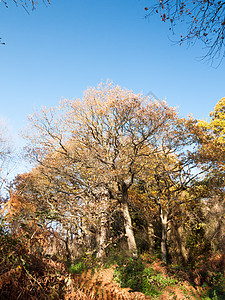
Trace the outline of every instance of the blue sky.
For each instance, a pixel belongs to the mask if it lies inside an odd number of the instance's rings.
[[[0,6],[0,36],[7,45],[0,47],[0,116],[5,119],[14,137],[19,130],[25,126],[28,114],[32,114],[34,108],[57,105],[59,99],[81,97],[84,90],[90,86],[95,86],[102,81],[109,79],[123,87],[145,94],[151,92],[161,99],[165,99],[172,106],[177,106],[182,116],[192,113],[195,118],[206,118],[220,98],[224,97],[225,62],[222,62],[218,68],[214,68],[196,59],[204,54],[203,45],[199,43],[192,47],[173,45],[169,38],[177,39],[169,34],[168,25],[161,22],[159,18],[155,17],[150,20],[144,18],[145,12],[144,8],[150,2],[139,0],[52,0],[52,4],[47,7],[41,3],[29,16],[22,7],[17,7],[10,1],[9,9],[5,8],[1,1]]]

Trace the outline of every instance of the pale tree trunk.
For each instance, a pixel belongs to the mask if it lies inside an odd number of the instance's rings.
[[[167,211],[160,208],[160,215],[162,227],[162,233],[161,248],[162,260],[166,265],[167,261],[167,247],[166,249],[167,243],[167,227],[168,217],[168,213]]]
[[[128,245],[128,247],[129,251],[134,258],[137,258],[137,248],[135,239],[134,234],[132,227],[132,224],[127,201],[126,201],[122,203],[122,208],[124,220],[124,225],[127,239]]]
[[[96,257],[101,260],[104,258],[105,254],[106,235],[107,233],[107,197],[105,196],[100,200],[102,200],[101,209],[101,214],[100,227],[98,241],[98,249]]]

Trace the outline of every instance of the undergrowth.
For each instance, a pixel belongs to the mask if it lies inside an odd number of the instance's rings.
[[[172,268],[168,266],[166,269],[167,270],[166,275],[152,267],[149,262],[153,260],[149,257],[149,261],[139,259],[125,258],[118,261],[115,271],[115,280],[120,284],[122,288],[129,288],[133,291],[137,291],[149,296],[153,299],[158,299],[163,292],[169,287],[178,287],[185,294],[190,295],[190,291],[187,290],[182,283],[187,281],[189,285],[194,287],[196,291],[196,294],[192,296],[197,299],[210,300],[225,300],[225,281],[224,272],[206,266],[204,270],[194,269],[186,269],[181,266],[178,268]],[[195,280],[200,278],[199,283]],[[182,278],[185,274],[186,279]]]
[[[33,253],[26,248],[20,240],[5,232],[0,227],[0,299],[25,299],[77,299],[77,295],[83,293],[79,288],[79,284],[74,282],[74,278],[83,278],[86,276],[73,276],[73,274],[86,274],[85,272],[92,270],[93,274],[89,272],[91,278],[94,273],[113,265],[115,266],[115,272],[114,279],[120,284],[121,288],[130,288],[132,292],[138,292],[149,296],[153,299],[158,299],[165,291],[169,287],[179,287],[188,298],[190,294],[183,283],[185,280],[194,287],[200,288],[201,292],[198,299],[207,300],[225,300],[225,294],[224,261],[223,255],[218,255],[201,265],[195,267],[185,268],[179,265],[166,267],[162,265],[158,270],[153,266],[155,259],[146,253],[142,258],[134,259],[129,257],[121,251],[108,256],[103,262],[98,261],[94,258],[82,257],[84,258],[74,261],[67,270],[65,263],[51,257],[47,258],[37,253]],[[84,300],[85,294],[81,294]],[[98,279],[96,276],[96,283]]]
[[[160,273],[155,271],[152,267],[146,267],[140,259],[135,259],[129,258],[123,262],[123,264],[119,264],[115,271],[115,280],[120,283],[121,287],[129,287],[132,291],[136,291],[141,292],[154,298],[159,296],[165,291],[166,287],[170,286],[174,286],[178,283],[177,279],[171,277],[167,277]]]
[[[0,299],[4,300],[17,299],[21,299],[25,300],[30,299],[38,300],[47,299],[63,299],[66,292],[66,288],[64,280],[66,273],[64,266],[56,261],[51,259],[47,259],[35,253],[31,253],[23,246],[22,242],[6,232],[0,229]]]

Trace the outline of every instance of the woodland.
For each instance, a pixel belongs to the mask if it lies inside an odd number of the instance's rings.
[[[63,100],[55,107],[42,107],[29,117],[29,127],[24,129],[23,134],[26,144],[21,155],[31,168],[29,172],[18,174],[13,180],[9,180],[10,167],[15,158],[15,153],[4,126],[0,124],[0,300],[83,299],[121,300],[144,299],[179,300],[184,299],[225,300],[225,98],[220,99],[209,116],[209,121],[195,119],[191,116],[181,118],[176,109],[162,101],[126,90],[108,81],[85,91],[83,99]],[[219,64],[224,56],[225,20],[225,1],[196,0],[187,2],[183,1],[160,0],[153,1],[143,8],[146,19],[156,15],[167,24],[172,33],[178,32],[177,44],[193,45],[199,39],[206,47],[205,59],[212,64],[219,59]],[[28,14],[37,7],[39,2],[50,5],[52,1],[14,0],[0,2],[5,7],[12,3],[25,9]],[[179,25],[185,23],[185,32],[179,33]],[[5,41],[0,36],[0,45],[5,45]]]
[[[27,143],[22,156],[34,166],[29,172],[19,175],[10,182],[6,181],[7,166],[13,155],[2,127],[0,140],[1,178],[0,253],[0,299],[221,299],[225,299],[225,149],[225,98],[221,99],[210,114],[210,121],[197,120],[192,117],[181,118],[176,110],[165,102],[141,95],[108,82],[86,90],[82,99],[62,100],[57,107],[42,108],[29,117],[29,127],[22,132]]]

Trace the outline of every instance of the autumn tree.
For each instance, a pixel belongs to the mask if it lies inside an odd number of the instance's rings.
[[[90,88],[86,91],[82,100],[66,100],[62,102],[57,111],[44,109],[41,114],[36,114],[31,117],[31,134],[27,136],[35,146],[30,151],[31,156],[40,164],[47,166],[51,170],[53,165],[51,160],[54,155],[58,155],[67,161],[67,167],[63,168],[64,173],[54,177],[59,179],[68,177],[62,189],[65,192],[65,187],[79,193],[88,191],[92,194],[98,194],[102,191],[108,202],[118,203],[123,213],[125,230],[129,249],[133,257],[137,256],[137,249],[129,209],[128,191],[133,184],[134,180],[140,173],[147,161],[155,152],[160,152],[159,141],[170,131],[171,125],[177,117],[175,111],[164,102],[158,101],[152,101],[147,97],[123,89],[110,83],[101,84],[96,88]],[[59,166],[58,170],[62,170]]]
[[[98,228],[101,227],[100,222],[101,209],[98,205],[99,198],[97,199],[88,190],[82,191],[82,186],[78,187],[74,184],[76,173],[71,173],[72,169],[66,169],[66,162],[62,163],[62,158],[52,156],[51,165],[49,165],[47,157],[44,163],[39,165],[28,173],[17,176],[12,185],[11,192],[11,196],[7,203],[7,218],[14,230],[17,223],[17,231],[28,227],[29,224],[31,235],[33,240],[37,239],[40,231],[35,229],[35,225],[41,227],[52,240],[52,247],[49,243],[46,237],[45,250],[46,253],[64,252],[65,257],[68,263],[73,259],[78,257],[86,249],[92,249],[96,246],[91,244],[96,235],[98,235]],[[100,248],[95,250],[100,252]]]
[[[224,235],[220,233],[224,231],[224,221],[225,187],[225,111],[225,97],[219,100],[214,109],[209,115],[211,119],[208,121],[199,120],[198,125],[204,132],[199,148],[198,154],[201,163],[204,163],[208,168],[206,175],[200,183],[200,188],[205,200],[204,207],[205,207],[204,214],[207,215],[210,211],[212,214],[211,222],[206,222],[205,230],[210,238],[209,242],[215,250],[220,250],[224,248],[220,246],[223,245]]]
[[[159,148],[161,149],[160,153],[156,153],[146,165],[139,177],[140,183],[149,203],[148,205],[152,206],[152,202],[158,207],[159,215],[161,222],[162,233],[161,236],[161,247],[162,259],[166,264],[167,260],[167,239],[168,225],[175,215],[178,207],[183,206],[192,205],[192,198],[186,197],[186,192],[190,190],[196,183],[199,178],[205,173],[206,169],[201,169],[197,158],[198,140],[201,130],[199,131],[195,120],[191,119],[178,119],[172,124],[170,132],[168,132],[160,142]]]
[[[210,113],[211,119],[209,122],[200,120],[188,124],[188,130],[196,136],[196,148],[192,156],[193,151],[189,148],[187,153],[191,160],[197,167],[194,172],[189,174],[196,176],[201,169],[202,171],[201,177],[197,177],[190,181],[186,189],[181,192],[181,196],[178,203],[182,203],[178,207],[174,206],[175,210],[175,217],[178,222],[172,218],[173,227],[169,237],[174,241],[175,235],[180,240],[183,245],[183,250],[188,249],[182,252],[186,255],[186,263],[195,264],[195,256],[207,258],[217,251],[223,253],[224,229],[224,170],[224,151],[223,132],[224,126],[223,122],[224,116],[223,112],[224,108],[224,99],[222,98],[215,107],[214,111]],[[176,223],[179,224],[180,233],[175,231]],[[181,214],[181,218],[177,219],[177,214]],[[189,170],[186,166],[185,173]]]
[[[214,143],[216,141],[223,143],[225,143],[225,98],[223,98],[219,100],[214,109],[209,115],[211,118],[210,122],[204,121],[199,120],[199,124],[201,127],[209,130],[211,134],[211,138],[214,139]]]
[[[83,249],[89,249],[89,253],[96,252],[96,256],[101,259],[104,255],[106,244],[106,237],[107,231],[106,227],[107,217],[109,210],[108,192],[101,183],[96,173],[86,167],[83,160],[82,153],[84,149],[80,149],[76,152],[77,146],[71,138],[71,133],[65,126],[65,115],[62,106],[56,114],[56,109],[44,109],[39,116],[37,112],[31,119],[35,123],[36,133],[32,128],[30,137],[34,143],[35,147],[28,148],[28,155],[37,165],[26,178],[29,179],[26,185],[16,187],[17,192],[25,194],[29,197],[31,192],[31,201],[37,209],[38,217],[44,219],[53,221],[60,232],[58,236],[66,245],[67,252],[69,257],[74,251],[81,254]],[[60,117],[59,112],[63,113]]]
[[[37,192],[32,184],[32,177],[28,174],[24,174],[22,175],[18,175],[10,186],[10,194],[6,201],[4,205],[4,222],[7,227],[7,231],[12,235],[14,239],[20,240],[26,248],[33,252],[39,254],[43,253],[44,248],[47,247],[51,236],[50,231],[50,227],[49,220],[37,217],[37,211],[34,199],[40,196]]]
[[[225,98],[222,98],[216,105],[214,110],[210,114],[211,119],[209,122],[201,120],[199,120],[198,125],[204,132],[204,134],[202,137],[199,149],[199,156],[200,160],[210,167],[210,171],[205,179],[205,183],[213,189],[223,194],[224,193],[225,177],[225,150],[224,146],[225,142]]]
[[[158,14],[163,22],[169,22],[169,29],[173,32],[180,23],[185,23],[184,32],[181,33],[179,40],[180,45],[185,42],[189,44],[194,44],[196,40],[201,40],[205,45],[208,50],[206,57],[213,61],[215,58],[224,57],[224,48],[225,26],[225,1],[195,0],[184,2],[186,1],[158,0],[154,0],[150,5],[145,8],[146,12],[146,17],[150,17],[155,14]]]

